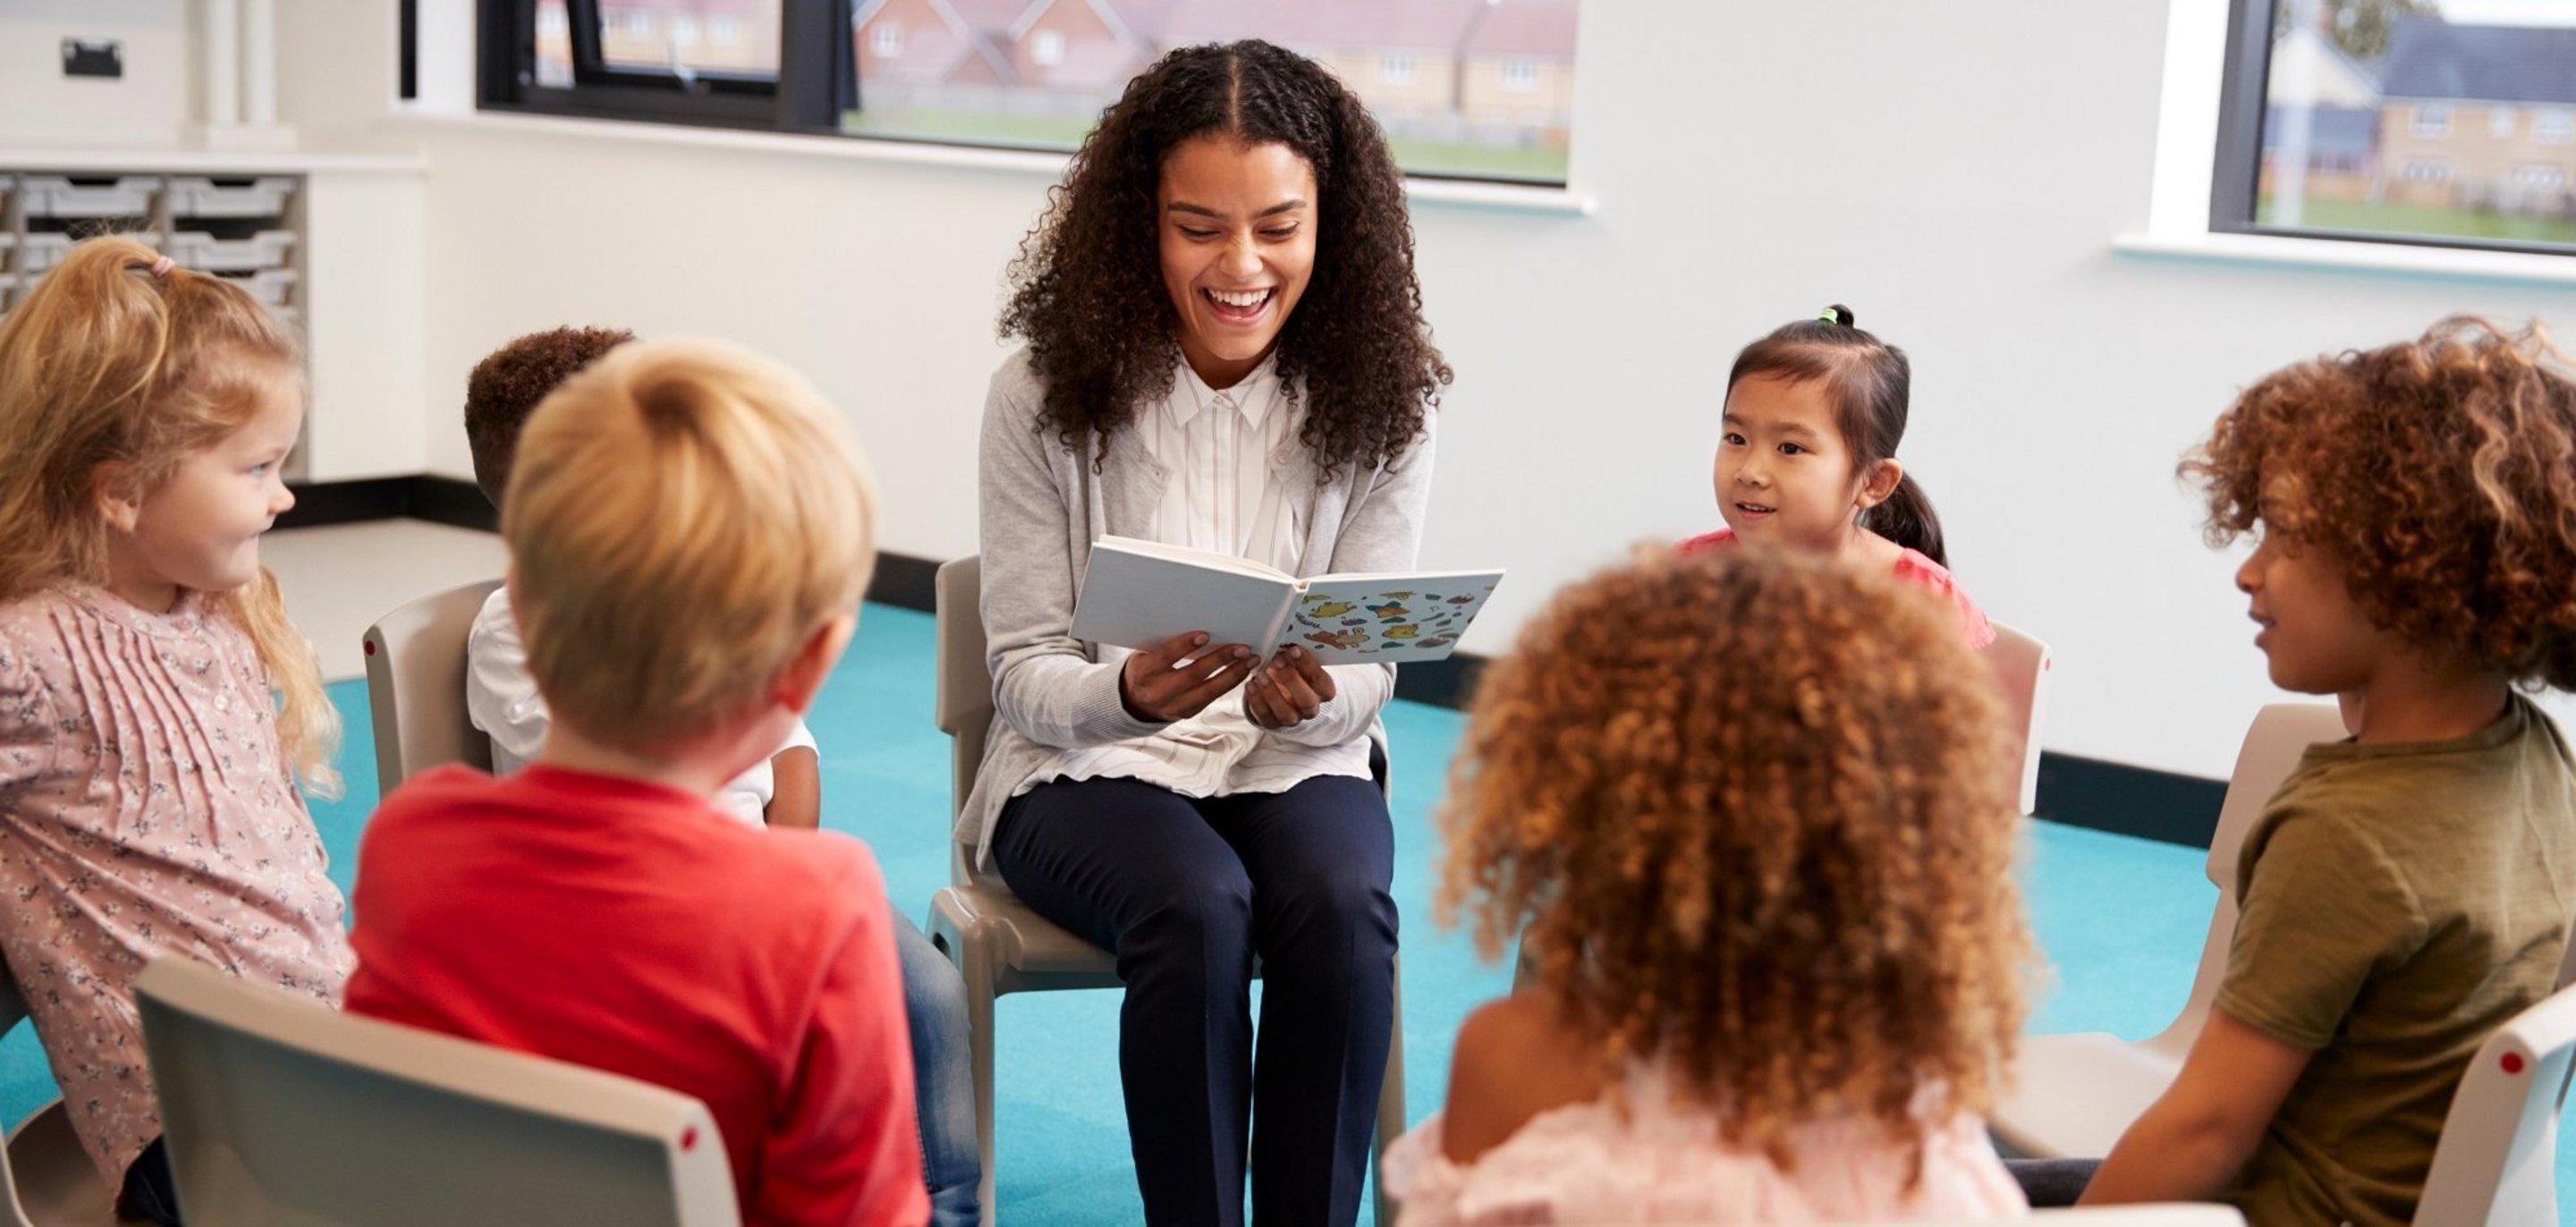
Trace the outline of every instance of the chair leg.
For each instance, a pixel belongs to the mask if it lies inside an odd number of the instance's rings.
[[[995,1189],[995,969],[989,943],[981,933],[962,943],[960,963],[966,989],[971,1075],[974,1091],[980,1165],[979,1202],[983,1227],[993,1227],[996,1220]]]
[[[1392,1022],[1388,1050],[1378,1103],[1375,1150],[1377,1161],[1373,1179],[1375,1220],[1378,1227],[1394,1227],[1396,1204],[1385,1188],[1383,1159],[1387,1150],[1406,1128],[1408,1123],[1405,1100],[1401,964],[1398,955],[1391,995]]]

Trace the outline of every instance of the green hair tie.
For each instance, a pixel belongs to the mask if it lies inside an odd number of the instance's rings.
[[[1841,323],[1840,313],[1830,307],[1819,313],[1817,318],[1824,321],[1839,324]]]

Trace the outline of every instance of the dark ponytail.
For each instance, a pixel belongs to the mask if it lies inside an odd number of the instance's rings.
[[[1795,381],[1823,380],[1835,403],[1842,436],[1861,467],[1894,457],[1906,426],[1910,393],[1910,363],[1904,351],[1857,327],[1853,311],[1842,304],[1832,304],[1814,318],[1792,322],[1747,346],[1737,357],[1728,377],[1727,390],[1749,375],[1768,375]],[[1920,483],[1908,475],[1885,501],[1862,514],[1861,525],[1902,547],[1920,552],[1945,568],[1948,564],[1939,520]]]

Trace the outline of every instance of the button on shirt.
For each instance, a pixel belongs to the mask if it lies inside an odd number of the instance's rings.
[[[1316,490],[1298,438],[1304,407],[1283,388],[1271,359],[1224,391],[1211,388],[1183,361],[1168,397],[1138,417],[1132,429],[1167,477],[1148,532],[1157,542],[1240,556],[1292,575],[1300,574],[1305,525]],[[1130,778],[1195,798],[1284,791],[1309,778],[1330,774],[1370,779],[1368,739],[1362,734],[1341,745],[1316,748],[1271,735],[1245,716],[1240,686],[1197,714],[1143,738],[1060,753],[1021,785],[1020,794],[1052,780]]]

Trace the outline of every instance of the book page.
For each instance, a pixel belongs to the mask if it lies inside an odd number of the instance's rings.
[[[1275,647],[1304,646],[1324,664],[1397,663],[1446,658],[1499,583],[1503,573],[1495,570],[1370,576],[1326,576],[1308,580]]]
[[[1282,576],[1273,578],[1168,555],[1169,546],[1141,552],[1123,538],[1107,537],[1093,545],[1080,590],[1070,634],[1079,639],[1133,649],[1146,648],[1185,631],[1207,631],[1211,646],[1241,644],[1263,651],[1294,589],[1294,581]]]

